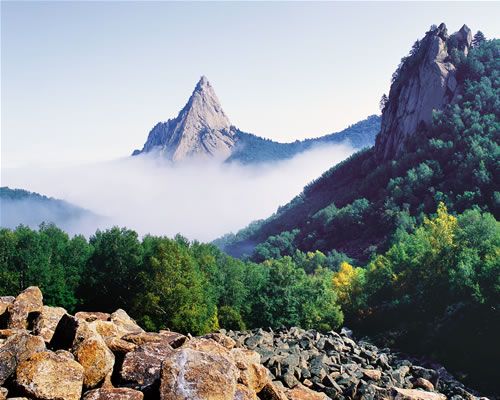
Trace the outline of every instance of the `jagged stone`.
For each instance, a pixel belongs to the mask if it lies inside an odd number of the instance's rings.
[[[175,332],[167,331],[160,331],[160,333],[142,332],[138,333],[134,333],[128,334],[122,337],[123,340],[139,345],[146,343],[153,342],[161,342],[166,343],[173,348],[177,348],[181,346],[186,342],[187,338],[186,336]]]
[[[212,87],[206,77],[202,76],[187,103],[175,119],[171,119],[166,122],[159,123],[152,129],[142,150],[134,152],[134,155],[155,151],[159,152],[168,159],[174,161],[181,161],[191,157],[202,158],[214,158],[223,160],[229,157],[235,143],[234,131],[228,118],[224,112]]]
[[[446,400],[446,396],[443,394],[425,391],[417,389],[406,389],[395,387],[393,389],[393,396],[394,400]]]
[[[165,342],[147,342],[137,347],[134,351],[126,353],[120,373],[121,379],[137,388],[146,388],[155,384],[160,379],[161,363],[173,353],[173,349]]]
[[[35,318],[33,325],[33,333],[36,335],[42,336],[46,342],[50,342],[57,326],[60,320],[67,312],[64,308],[59,307],[55,307],[43,306],[41,313]]]
[[[36,353],[45,351],[45,342],[41,337],[33,336],[26,332],[22,331],[9,337],[5,343],[0,348],[0,385],[4,384],[8,378],[13,375],[19,363],[24,361]]]
[[[37,353],[28,359],[18,365],[16,373],[16,384],[28,395],[37,400],[79,400],[81,396],[84,372],[82,366],[77,362],[48,351]]]
[[[112,352],[107,346],[103,338],[96,330],[95,326],[82,319],[78,319],[72,316],[66,314],[60,319],[50,343],[51,348],[56,349],[70,350],[77,360],[84,367],[84,384],[86,388],[90,389],[95,387],[111,374],[114,366],[115,358]]]
[[[374,369],[362,369],[362,372],[365,377],[371,380],[377,381],[381,379],[382,372],[380,370]]]
[[[29,321],[32,318],[42,311],[43,303],[43,295],[39,288],[33,286],[26,289],[18,295],[14,301],[8,307],[8,311],[9,317],[7,327],[13,329],[27,329]]]
[[[467,54],[472,40],[470,30],[465,24],[460,31],[448,37],[446,26],[442,24],[437,28],[428,32],[422,41],[416,54],[404,63],[399,73],[399,77],[392,83],[389,95],[389,100],[382,114],[381,130],[376,139],[375,151],[379,159],[386,160],[399,156],[404,153],[407,141],[412,135],[417,134],[419,129],[429,125],[432,119],[433,110],[441,109],[452,101],[461,90],[456,79],[456,67],[450,60],[451,47],[458,45],[458,49]]]
[[[110,321],[114,323],[115,327],[116,325],[124,334],[141,333],[145,331],[137,324],[135,320],[130,317],[123,309],[119,309],[110,315]]]
[[[82,400],[143,400],[144,396],[142,392],[132,389],[128,388],[98,388],[85,393]]]
[[[279,389],[276,384],[272,383],[269,383],[265,385],[265,386],[258,394],[260,400],[289,400],[283,391],[283,390]]]
[[[15,298],[16,297],[10,296],[0,296],[0,317],[2,317],[7,311],[9,306],[14,302]]]
[[[174,351],[173,355],[168,358],[163,362],[161,374],[160,395],[160,400],[188,400],[197,399],[234,400],[236,392],[239,372],[234,363],[230,358],[221,354],[197,350],[190,348],[179,348]]]
[[[247,387],[241,384],[237,384],[236,389],[235,395],[234,396],[234,400],[259,400],[257,396],[254,391],[251,390]]]
[[[312,390],[308,388],[303,385],[298,385],[292,389],[288,389],[285,393],[289,400],[331,400],[326,394],[317,392]]]
[[[236,367],[240,370],[239,375],[238,382],[249,388],[256,393],[260,392],[265,385],[269,382],[268,370],[260,364],[260,355],[254,351],[237,348],[233,348],[229,353],[235,363]]]
[[[210,339],[220,344],[226,348],[230,350],[234,348],[236,344],[236,343],[233,339],[226,335],[219,333],[211,333],[206,335],[202,336],[202,338]]]
[[[110,317],[110,313],[96,312],[87,312],[81,311],[83,312],[78,312],[75,314],[75,318],[84,320],[87,322],[92,322],[96,320],[107,321],[108,321]]]

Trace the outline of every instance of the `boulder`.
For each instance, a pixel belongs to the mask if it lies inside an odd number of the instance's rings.
[[[236,344],[236,342],[228,336],[225,335],[221,333],[212,333],[202,336],[202,338],[209,339],[210,339],[220,344],[224,347],[230,350],[234,348]]]
[[[36,335],[42,336],[46,342],[50,342],[50,341],[59,322],[63,315],[67,313],[65,309],[60,307],[55,307],[43,306],[41,313],[35,318],[33,325],[33,333]]]
[[[417,388],[421,388],[428,391],[434,391],[434,386],[431,382],[426,379],[422,378],[417,378],[415,382],[414,383],[414,387]]]
[[[106,344],[103,338],[97,332],[94,325],[82,319],[78,319],[67,314],[60,319],[53,336],[50,345],[53,349],[57,349],[70,350],[77,360],[84,368],[84,384],[87,389],[94,388],[112,373],[115,359],[113,354]]]
[[[109,338],[105,340],[106,344],[111,351],[116,354],[125,354],[129,352],[134,351],[137,347],[138,346],[133,343],[131,343],[122,339],[116,338]]]
[[[66,350],[58,350],[54,352],[60,356],[66,358],[70,360],[75,360],[75,359],[74,355],[70,352]]]
[[[34,354],[33,356],[19,364],[16,371],[16,383],[26,394],[38,400],[80,400],[84,375],[83,367],[77,362],[58,355],[49,351]]]
[[[115,360],[115,357],[100,335],[93,331],[89,328],[90,333],[85,333],[81,340],[77,337],[76,341],[73,347],[73,353],[76,360],[84,367],[84,386],[87,388],[93,388],[103,381],[106,377],[112,373]]]
[[[114,323],[117,328],[125,334],[132,333],[140,333],[145,331],[123,310],[119,309],[110,315],[110,321]]]
[[[27,329],[29,320],[35,316],[35,313],[41,313],[43,306],[43,298],[42,293],[38,287],[31,286],[26,289],[18,295],[14,301],[8,306],[8,313],[9,315],[7,327],[13,329]]]
[[[376,381],[380,380],[382,375],[382,373],[380,370],[374,369],[362,369],[362,372],[365,377],[371,380]]]
[[[448,398],[443,394],[439,393],[429,392],[417,389],[406,389],[395,387],[392,389],[392,393],[394,400],[445,400]]]
[[[84,320],[84,321],[88,322],[92,322],[96,320],[108,321],[110,317],[110,313],[96,312],[90,312],[80,311],[82,312],[78,312],[75,314],[75,318]]]
[[[160,400],[187,400],[200,399],[223,400],[234,400],[237,388],[237,381],[239,376],[239,372],[231,358],[225,355],[187,348],[181,348],[174,351],[172,355],[163,362],[161,373],[160,392]]]
[[[259,400],[259,399],[255,393],[255,392],[251,390],[247,387],[241,384],[237,384],[235,393],[234,400]]]
[[[231,350],[230,354],[235,363],[236,366],[239,370],[239,375],[238,382],[249,388],[251,390],[256,393],[260,392],[265,385],[269,382],[268,370],[260,364],[260,355],[254,351],[237,348]]]
[[[199,351],[204,352],[221,355],[227,357],[230,353],[228,349],[215,341],[210,339],[202,338],[193,338],[185,343],[181,348],[187,348]]]
[[[2,385],[9,377],[13,375],[19,363],[24,361],[36,353],[45,351],[45,342],[41,337],[33,336],[26,332],[20,330],[20,332],[9,337],[5,343],[0,348],[0,385]]]
[[[186,336],[178,333],[167,331],[160,331],[160,333],[143,332],[137,333],[131,333],[126,335],[122,337],[123,340],[139,345],[150,342],[163,342],[168,344],[173,348],[177,348],[183,345],[187,340]]]
[[[331,400],[326,394],[322,393],[316,392],[302,385],[298,385],[292,389],[287,389],[285,393],[289,400]]]
[[[260,400],[288,400],[288,398],[282,390],[278,388],[275,384],[271,383],[269,383],[264,386],[264,388],[259,392],[258,396]]]
[[[132,389],[128,388],[102,388],[98,389],[95,389],[85,393],[82,400],[143,400],[144,396],[142,392]]]
[[[137,388],[144,389],[154,384],[159,380],[162,362],[172,354],[173,350],[166,342],[148,342],[139,346],[134,350],[125,355],[120,373],[121,379]]]
[[[9,306],[14,302],[15,298],[16,297],[10,296],[0,296],[0,317],[2,317],[7,311]]]

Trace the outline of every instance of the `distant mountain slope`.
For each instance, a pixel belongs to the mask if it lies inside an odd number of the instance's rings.
[[[342,131],[316,138],[290,143],[280,143],[251,134],[232,126],[221,106],[213,88],[206,77],[202,76],[186,104],[176,118],[156,124],[150,132],[142,149],[133,151],[132,156],[147,153],[157,153],[169,160],[176,162],[192,158],[213,158],[228,162],[254,163],[276,161],[290,158],[299,153],[310,149],[315,146],[344,142],[356,148],[368,147],[374,144],[376,135],[380,129],[380,117],[373,115],[362,121],[357,123]]]
[[[472,46],[470,30],[465,26],[455,34],[448,36],[445,25],[431,29],[422,40],[415,44],[409,56],[405,57],[394,75],[389,98],[382,115],[382,132],[377,139],[376,146],[357,153],[325,173],[321,177],[304,188],[302,193],[268,219],[255,222],[235,235],[230,234],[214,242],[231,255],[251,254],[258,244],[262,252],[273,246],[283,255],[295,248],[303,250],[339,251],[359,260],[366,260],[374,252],[384,251],[394,236],[409,230],[427,214],[435,211],[439,201],[444,201],[450,210],[458,212],[476,206],[491,212],[498,218],[500,211],[500,173],[498,161],[500,157],[500,41],[494,40]],[[434,107],[428,107],[428,99],[433,99]],[[411,126],[415,129],[411,132],[406,129]]]
[[[37,193],[19,189],[13,189],[6,187],[0,187],[0,227],[14,228],[21,224],[36,228],[43,222],[54,223],[62,229],[72,233],[82,233],[74,228],[81,227],[81,224],[87,224],[91,221],[96,221],[100,218],[90,211],[84,209],[62,200],[51,198]]]
[[[281,160],[291,158],[298,153],[309,150],[317,146],[332,144],[346,143],[355,148],[359,149],[372,146],[375,141],[375,138],[380,129],[380,117],[376,115],[372,115],[366,119],[348,127],[342,131],[316,138],[303,140],[290,143],[281,143],[262,138],[258,136],[237,130],[235,134],[235,146],[230,157],[226,161],[228,162],[237,161],[245,164]]]

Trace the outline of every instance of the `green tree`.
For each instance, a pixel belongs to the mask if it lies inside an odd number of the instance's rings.
[[[156,330],[166,328],[186,333],[201,334],[218,329],[217,308],[207,293],[208,282],[204,278],[203,274],[198,268],[187,247],[174,240],[163,238],[147,237],[143,240],[146,251],[143,270],[140,274],[141,288],[135,297],[134,312],[148,329]]]
[[[131,297],[136,291],[138,281],[137,277],[142,265],[143,249],[136,232],[123,228],[114,227],[105,231],[98,231],[90,238],[89,242],[92,247],[92,253],[87,263],[84,274],[85,278],[80,289],[80,294],[84,301],[84,306],[91,309],[111,312],[119,308],[129,309],[132,303]]]

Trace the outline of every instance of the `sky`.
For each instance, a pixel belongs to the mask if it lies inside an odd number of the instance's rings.
[[[200,76],[206,75],[214,87],[223,107],[233,124],[242,130],[280,141],[291,141],[338,131],[378,111],[378,103],[382,94],[388,92],[391,73],[416,39],[422,37],[431,24],[445,21],[450,32],[458,30],[466,22],[474,32],[479,28],[489,37],[500,37],[500,3],[336,2],[327,3],[297,2],[197,2],[1,2],[1,169],[30,166],[60,166],[116,159],[129,155],[133,149],[142,147],[149,131],[156,122],[175,117],[187,100]]]

